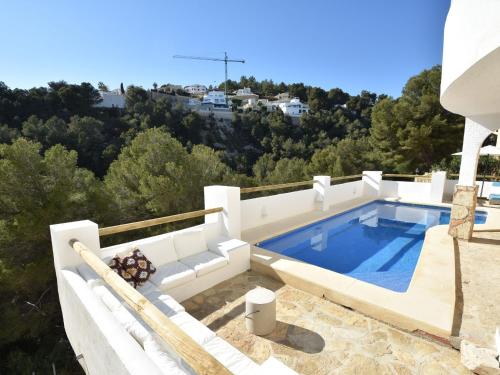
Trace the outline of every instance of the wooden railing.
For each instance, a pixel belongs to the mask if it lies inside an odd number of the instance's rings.
[[[258,192],[272,190],[283,189],[303,186],[312,185],[317,181],[313,180],[304,181],[287,183],[280,184],[268,185],[253,187],[240,188],[240,193],[242,194]],[[355,175],[337,177],[332,177],[331,182],[341,181],[346,180],[354,179],[363,177],[363,174]]]
[[[181,329],[145,297],[131,286],[82,243],[75,239],[71,239],[69,244],[96,273],[148,324],[154,332],[156,332],[197,374],[212,375],[230,375],[232,373]]]
[[[99,230],[99,236],[105,236],[118,233],[159,225],[194,218],[206,215],[223,211],[223,207],[218,207],[216,208],[208,209],[173,215],[158,218],[135,222],[113,226],[101,228]]]
[[[365,175],[361,174],[357,174],[359,175],[353,175],[337,177],[333,177],[331,178],[331,182],[333,182],[349,180],[360,178],[361,178]]]
[[[500,176],[492,175],[481,175],[477,174],[476,177],[476,179],[483,179],[496,180],[500,180]],[[459,177],[459,174],[450,174],[447,176],[452,177]]]
[[[240,188],[240,192],[241,194],[257,192],[272,190],[278,189],[282,189],[296,187],[310,185],[314,184],[315,180],[308,180],[310,181],[305,181],[288,183],[271,185],[260,186],[254,187]]]
[[[424,176],[425,175],[409,174],[382,174],[382,177],[397,178],[415,178]]]

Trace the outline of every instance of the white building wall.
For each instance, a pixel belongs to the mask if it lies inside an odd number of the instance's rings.
[[[119,94],[121,93],[111,92],[100,92],[101,97],[102,101],[96,104],[95,107],[104,108],[121,108],[121,109],[125,108],[126,102],[126,100],[125,95]]]
[[[190,94],[195,95],[205,94],[207,91],[207,87],[203,85],[197,85],[199,84],[186,86],[185,85],[184,90]]]
[[[445,27],[441,87],[441,104],[448,110],[471,119],[492,130],[500,128],[500,111],[498,101],[500,90],[500,0],[452,0]]]

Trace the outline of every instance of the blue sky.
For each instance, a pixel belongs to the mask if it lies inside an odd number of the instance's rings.
[[[404,84],[410,76],[441,62],[443,28],[450,0],[323,0],[300,1],[256,0],[251,1],[165,0],[138,1],[126,0],[43,0],[12,0],[0,2],[0,80],[12,87],[28,88],[45,85],[48,81],[64,79],[69,82],[104,82],[111,88],[117,88],[122,81],[125,85],[134,84],[149,88],[153,82],[185,84],[195,83],[212,84],[224,81],[223,63],[172,59],[174,54],[222,57],[225,50],[232,57],[248,60],[245,64],[230,64],[229,77],[238,80],[241,75],[272,79],[277,82],[300,82],[325,88],[339,87],[355,95],[363,89],[398,97]]]

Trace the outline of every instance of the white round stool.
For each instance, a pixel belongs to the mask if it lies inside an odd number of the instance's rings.
[[[264,288],[258,287],[246,293],[246,304],[245,323],[248,331],[256,335],[266,335],[270,333],[274,330],[276,323],[276,297],[274,292]]]

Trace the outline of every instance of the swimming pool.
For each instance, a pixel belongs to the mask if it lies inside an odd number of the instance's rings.
[[[375,201],[262,242],[256,245],[265,249],[327,269],[397,292],[406,292],[412,278],[422,247],[426,230],[436,225],[450,223],[450,208],[418,205],[381,201]],[[477,210],[475,218],[477,224],[485,223],[487,214]]]

